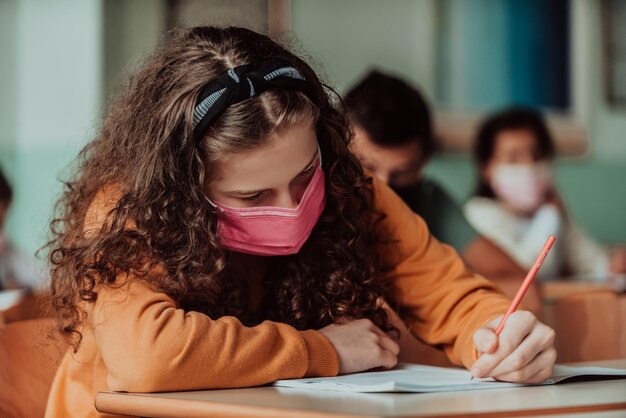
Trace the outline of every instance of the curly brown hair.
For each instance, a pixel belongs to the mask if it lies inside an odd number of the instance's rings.
[[[52,297],[61,332],[77,350],[82,337],[80,327],[86,316],[84,304],[96,301],[98,286],[117,286],[120,275],[148,281],[155,289],[172,297],[182,309],[202,312],[214,319],[228,314],[251,326],[267,319],[288,323],[298,329],[318,329],[344,318],[368,318],[384,330],[392,330],[380,299],[393,303],[391,295],[381,276],[377,220],[383,216],[375,212],[370,179],[347,147],[352,135],[347,119],[331,99],[332,90],[321,82],[307,63],[268,37],[243,28],[197,27],[174,33],[131,80],[128,90],[111,105],[100,134],[83,149],[77,158],[75,178],[67,184],[57,206],[58,217],[51,224]],[[249,292],[243,279],[230,268],[234,253],[222,248],[216,232],[216,219],[206,193],[220,157],[259,146],[269,134],[308,117],[314,123],[324,163],[327,206],[304,247],[296,255],[267,258],[262,308],[253,312],[249,306]],[[192,136],[193,109],[202,87],[230,68],[268,58],[285,61],[300,71],[308,83],[307,93],[271,90],[227,108],[199,141],[181,141]],[[121,196],[96,232],[85,232],[85,221],[90,205],[98,193],[112,186]]]

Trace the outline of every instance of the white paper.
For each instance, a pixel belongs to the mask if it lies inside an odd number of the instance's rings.
[[[468,370],[457,368],[448,368],[411,364],[402,364],[393,370],[385,371],[360,373],[328,378],[312,378],[281,380],[275,382],[274,386],[307,389],[312,389],[354,392],[402,392],[425,393],[487,389],[516,387],[529,385],[500,382],[490,378],[484,379],[471,379],[471,375]],[[549,385],[579,376],[621,376],[626,378],[626,369],[616,369],[597,367],[579,367],[556,365],[554,369],[553,377],[540,385]]]

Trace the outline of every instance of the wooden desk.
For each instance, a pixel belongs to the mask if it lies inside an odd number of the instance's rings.
[[[601,413],[607,416],[626,416],[626,379],[591,382],[568,383],[551,386],[426,394],[360,394],[267,387],[241,389],[140,394],[105,392],[98,393],[95,403],[98,410],[103,412],[150,417],[170,417],[174,416],[197,417],[263,417],[284,418],[297,416],[307,418],[378,417],[508,417],[535,416],[558,414],[564,416],[583,413]],[[601,366],[626,368],[626,359],[616,361],[585,363]]]
[[[572,296],[583,294],[589,294],[599,292],[607,292],[615,295],[619,295],[614,292],[613,285],[607,282],[586,282],[571,280],[558,280],[560,281],[545,282],[540,287],[540,293],[544,303],[549,303],[558,301],[558,300]]]
[[[556,330],[555,346],[558,353],[558,362],[594,361],[618,358],[626,358],[626,294],[613,292],[611,284],[577,282],[569,281],[545,282],[540,289],[543,300],[540,319]]]

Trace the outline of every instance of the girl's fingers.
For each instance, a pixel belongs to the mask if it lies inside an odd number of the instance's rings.
[[[388,319],[391,325],[397,328],[400,334],[399,339],[401,340],[410,336],[409,332],[406,326],[399,316],[387,303],[383,301],[383,307],[388,315]],[[392,338],[386,333],[379,328],[375,326],[377,334],[385,341],[383,347],[392,352],[396,357],[400,351],[400,345]]]
[[[398,356],[400,352],[400,346],[392,339],[388,336],[384,336],[386,337],[381,337],[380,344],[383,348],[390,352],[395,356]]]
[[[550,347],[541,352],[531,361],[529,363],[518,369],[499,374],[494,374],[491,376],[498,380],[503,381],[519,383],[541,383],[547,379],[552,375],[552,370],[556,357],[556,350],[552,347]]]
[[[476,377],[492,376],[491,371],[504,359],[508,356],[519,346],[522,341],[532,330],[538,321],[532,313],[525,311],[518,311],[509,316],[506,324],[498,339],[498,345],[496,350],[491,353],[483,353],[471,368],[472,375]],[[480,333],[478,338],[483,338],[484,332],[479,329],[474,335]]]
[[[387,368],[391,368],[395,366],[398,361],[397,357],[400,351],[399,345],[394,341],[383,331],[370,321],[366,325],[372,334],[375,343],[380,350],[378,353],[378,357],[380,360],[380,366]]]
[[[473,340],[477,350],[481,354],[485,353],[492,354],[498,347],[498,338],[494,331],[490,329],[486,328],[481,328],[473,335]]]
[[[554,341],[554,330],[541,323],[537,322],[535,327],[531,331],[512,352],[496,365],[488,374],[488,376],[499,376],[514,371],[520,370],[533,361],[538,354],[551,347]]]
[[[380,366],[390,369],[396,366],[398,361],[397,356],[388,350],[381,348],[381,352],[379,357],[381,360],[381,362]]]
[[[385,309],[390,325],[396,327],[400,333],[401,336],[405,336],[409,334],[409,329],[408,331],[407,326],[400,317],[387,303],[383,302],[383,308]]]
[[[372,330],[378,337],[378,343],[381,347],[390,352],[396,356],[400,353],[400,348],[399,344],[394,341],[391,337],[379,328],[374,325]]]
[[[551,366],[541,370],[537,373],[526,380],[524,383],[529,384],[539,384],[544,382],[552,377],[553,373],[553,366]]]

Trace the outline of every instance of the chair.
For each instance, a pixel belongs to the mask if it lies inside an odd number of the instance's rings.
[[[0,416],[5,418],[38,417],[43,417],[50,388],[55,372],[61,359],[64,346],[62,340],[48,338],[54,325],[53,318],[30,320],[16,322],[0,327],[0,388]]]

